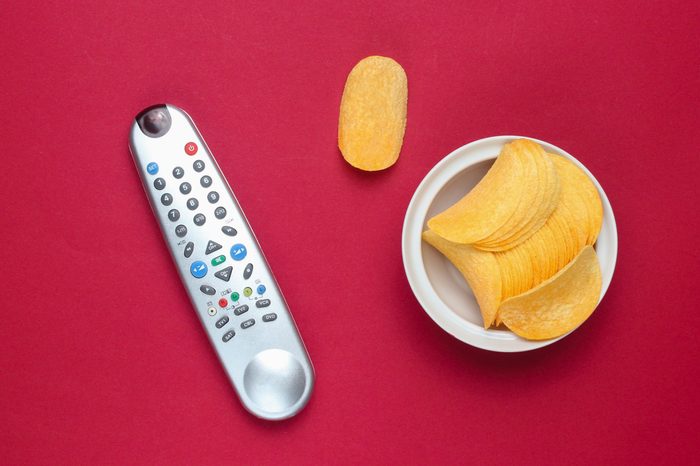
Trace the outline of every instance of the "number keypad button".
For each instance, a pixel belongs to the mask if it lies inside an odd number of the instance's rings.
[[[196,210],[199,205],[199,203],[197,199],[195,198],[189,198],[186,203],[189,210]]]
[[[178,179],[182,178],[184,176],[184,172],[183,168],[178,166],[174,168],[172,173],[175,178]]]
[[[213,204],[219,201],[219,195],[216,191],[212,191],[208,193],[207,198],[209,202]]]
[[[193,221],[197,226],[202,226],[206,222],[206,218],[203,214],[199,213],[194,216]]]
[[[174,222],[178,220],[180,218],[180,214],[178,210],[176,209],[172,209],[168,212],[168,216],[169,220]]]
[[[226,212],[227,213],[225,208],[220,206],[216,208],[214,214],[217,219],[222,219],[226,216]]]
[[[166,184],[165,180],[162,178],[160,177],[155,179],[153,184],[154,186],[157,190],[161,190],[165,188]]]
[[[187,234],[187,229],[185,225],[181,224],[175,228],[175,233],[178,237],[182,238],[183,237]]]
[[[172,204],[173,200],[173,199],[172,195],[168,193],[164,193],[160,198],[161,202],[164,206],[168,206]]]
[[[187,182],[183,182],[180,186],[179,189],[182,194],[188,194],[190,193],[192,189],[191,185]]]
[[[200,179],[200,183],[202,187],[207,188],[211,186],[212,184],[212,178],[206,175]]]
[[[204,170],[205,166],[204,162],[201,160],[196,160],[193,164],[193,169],[198,173]]]

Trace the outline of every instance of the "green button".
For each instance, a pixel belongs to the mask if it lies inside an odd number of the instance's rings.
[[[243,291],[244,296],[249,297],[252,295],[252,289],[249,287],[245,287]]]
[[[233,292],[231,295],[232,302],[233,301],[238,301],[240,296],[238,292]]]
[[[226,258],[226,256],[225,255],[221,255],[212,259],[211,262],[212,266],[216,266],[225,262]]]

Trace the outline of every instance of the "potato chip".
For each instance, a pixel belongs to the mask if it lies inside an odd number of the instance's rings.
[[[586,173],[567,158],[554,154],[548,154],[550,158],[555,164],[561,180],[563,190],[568,190],[568,193],[561,195],[567,198],[567,206],[573,215],[578,227],[582,230],[576,234],[585,237],[584,244],[593,245],[600,231],[603,216],[602,203],[596,187]]]
[[[432,231],[428,230],[422,234],[422,238],[446,257],[460,272],[464,277],[472,290],[480,308],[485,328],[490,327],[494,320],[499,305],[501,301],[501,293],[502,285],[499,265],[492,253],[477,250],[471,246],[449,242]]]
[[[428,220],[428,227],[443,238],[456,243],[471,244],[487,236],[503,225],[514,213],[517,206],[517,201],[523,192],[522,176],[524,169],[519,157],[515,154],[500,154],[486,174],[472,190],[456,203],[441,213]]]
[[[600,297],[602,282],[599,262],[594,249],[587,245],[569,264],[552,277],[534,288],[522,294],[503,301],[498,310],[498,317],[511,331],[524,338],[535,340],[555,338],[573,330],[587,319],[593,312]]]
[[[406,123],[408,90],[406,74],[401,66],[391,58],[376,56],[370,56],[357,63],[348,76],[341,101],[338,131],[338,146],[345,160],[356,168],[367,171],[382,170],[391,166],[397,161],[402,146]]]
[[[526,212],[516,224],[511,223],[507,232],[500,229],[485,240],[476,242],[474,246],[482,250],[499,251],[505,251],[523,242],[541,228],[555,209],[558,203],[560,188],[560,182],[558,174],[553,162],[539,145],[530,140],[520,139],[505,146],[530,155],[538,183],[537,193],[534,199],[523,199],[522,208]]]
[[[493,243],[497,243],[512,234],[526,222],[530,216],[534,214],[532,207],[540,191],[540,184],[537,158],[531,151],[525,150],[521,147],[521,141],[519,140],[504,146],[499,156],[510,153],[519,158],[523,169],[522,177],[520,181],[524,186],[513,213],[505,223],[485,238],[477,241],[474,244],[477,248],[484,249],[480,246],[488,246]]]

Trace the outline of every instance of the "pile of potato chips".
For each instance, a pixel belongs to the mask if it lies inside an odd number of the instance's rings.
[[[469,284],[479,304],[485,328],[503,324],[520,337],[537,340],[554,338],[573,330],[590,316],[598,302],[602,283],[599,262],[593,247],[602,225],[602,204],[595,186],[583,171],[566,158],[545,152],[541,146],[531,140],[521,139],[505,145],[493,165],[481,181],[462,199],[428,221],[428,230],[423,233],[423,239],[447,257],[457,268]]]

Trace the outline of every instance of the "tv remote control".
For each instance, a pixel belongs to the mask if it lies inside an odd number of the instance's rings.
[[[263,419],[278,420],[293,416],[305,406],[313,389],[314,371],[306,350],[281,292],[253,233],[230,187],[192,120],[184,111],[172,105],[162,104],[146,108],[136,116],[131,128],[130,149],[153,211],[191,301],[218,356],[244,407],[254,415]]]

